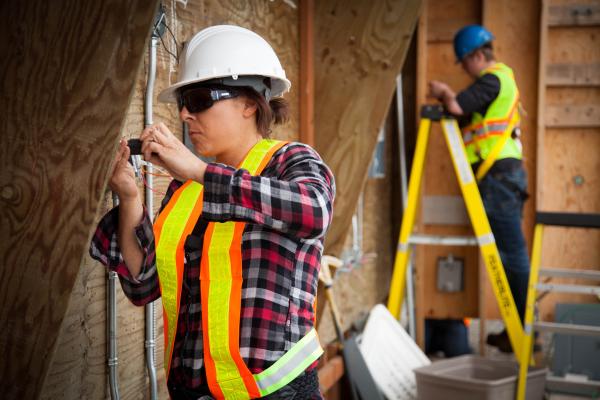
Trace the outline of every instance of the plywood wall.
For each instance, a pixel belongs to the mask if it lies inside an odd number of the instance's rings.
[[[46,1],[3,1],[0,6],[4,21],[0,28],[2,39],[2,57],[0,61],[1,108],[3,115],[0,124],[0,291],[0,319],[3,328],[0,340],[0,397],[7,399],[31,399],[39,396],[57,350],[58,336],[62,322],[71,320],[65,315],[80,264],[91,234],[91,226],[98,210],[108,168],[124,118],[124,112],[130,99],[157,1],[137,1],[125,2],[106,0],[91,2],[62,0],[50,3]],[[84,329],[79,331],[83,343],[92,339]]]
[[[540,134],[538,154],[537,209],[543,211],[556,211],[600,213],[600,121],[600,20],[599,13],[600,3],[596,0],[580,1],[552,0],[542,2],[546,12],[540,31],[543,43],[540,55],[540,105],[539,126]],[[600,269],[600,231],[588,229],[547,228],[542,249],[542,267]],[[551,293],[540,302],[541,318],[552,321],[555,304],[559,302],[597,302],[595,297]],[[591,13],[583,12],[579,18],[574,10],[584,10],[590,8]],[[556,282],[574,283],[578,281],[552,279]]]
[[[109,397],[106,361],[106,307],[105,272],[103,267],[89,258],[86,252],[70,299],[68,311],[58,337],[56,356],[52,359],[42,398],[47,399],[101,399]],[[291,119],[289,123],[276,129],[273,136],[284,140],[298,140],[298,110],[299,64],[298,13],[296,2],[255,0],[251,2],[190,0],[186,3],[173,0],[163,2],[166,7],[167,22],[175,35],[179,46],[196,32],[205,27],[216,24],[235,24],[252,29],[267,39],[275,49],[292,83],[292,91],[286,95],[291,107]],[[119,388],[122,399],[144,399],[149,397],[144,354],[144,308],[132,306],[118,286],[118,330]],[[175,105],[157,104],[156,95],[176,79],[176,63],[159,42],[157,69],[157,77],[154,101],[154,122],[163,122],[180,137],[182,131]],[[138,137],[143,127],[143,106],[148,62],[146,53],[140,73],[130,82],[135,84],[134,94],[128,109],[122,133],[123,137]],[[162,311],[160,300],[155,303],[157,308],[157,342],[156,359],[160,398],[168,398],[163,366]],[[158,192],[154,199],[156,211],[168,183],[167,179],[155,179],[154,189]],[[165,46],[173,53],[177,48],[167,32],[164,38]],[[100,214],[110,210],[110,197],[107,192]],[[143,38],[146,45],[148,37]]]
[[[334,220],[326,240],[326,251],[339,255],[344,243],[357,202],[365,181],[379,130],[394,92],[395,79],[403,63],[420,9],[421,0],[387,1],[366,2],[361,0],[347,1],[332,1],[318,1],[315,12],[315,132],[317,149],[332,169],[336,177],[337,192],[334,210]]]

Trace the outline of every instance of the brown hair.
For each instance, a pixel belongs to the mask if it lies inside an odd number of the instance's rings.
[[[289,103],[284,98],[280,97],[274,98],[267,102],[266,98],[250,87],[236,87],[235,89],[239,91],[241,95],[255,102],[257,106],[256,117],[256,123],[258,131],[264,138],[268,138],[270,136],[272,124],[283,124],[289,120]]]

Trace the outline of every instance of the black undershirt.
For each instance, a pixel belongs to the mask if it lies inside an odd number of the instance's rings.
[[[461,126],[469,124],[473,112],[477,112],[483,116],[491,104],[498,96],[500,92],[500,80],[495,74],[487,73],[480,77],[473,83],[456,96],[456,100],[463,112],[463,116],[459,119]]]

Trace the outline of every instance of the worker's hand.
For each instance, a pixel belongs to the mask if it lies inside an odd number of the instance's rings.
[[[130,151],[126,141],[122,139],[120,142],[118,150],[114,160],[109,184],[110,189],[119,196],[120,201],[125,201],[137,198],[139,194],[136,182],[133,168],[128,161],[130,155]]]
[[[427,96],[430,97],[438,99],[438,100],[443,101],[445,94],[449,91],[449,87],[446,83],[439,81],[437,81],[433,80],[435,81],[430,81],[428,85],[428,92]]]
[[[198,182],[203,183],[204,173],[207,164],[197,157],[178,139],[173,134],[164,123],[159,123],[148,127],[143,131],[140,137],[142,141],[142,152],[145,160],[164,168],[176,179],[184,182],[190,179]]]

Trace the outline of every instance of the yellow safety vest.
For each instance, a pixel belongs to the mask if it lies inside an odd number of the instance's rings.
[[[523,158],[520,144],[511,137],[512,130],[518,125],[520,120],[519,103],[519,93],[512,69],[502,63],[497,63],[481,72],[480,76],[490,73],[498,77],[500,81],[500,91],[497,97],[490,105],[484,115],[473,112],[471,124],[463,129],[463,136],[466,147],[468,161],[473,164],[487,159],[491,157],[489,168],[494,161],[506,158]]]
[[[265,396],[276,391],[297,377],[323,353],[315,329],[310,331],[270,367],[258,374],[252,374],[241,357],[239,347],[239,330],[241,306],[242,276],[242,264],[241,245],[245,222],[230,222],[220,223],[210,222],[206,229],[201,260],[200,273],[203,337],[205,369],[211,394],[218,399],[252,399]],[[154,226],[156,249],[156,261],[159,277],[163,307],[165,350],[165,367],[168,379],[178,319],[184,264],[184,244],[187,237],[192,231],[202,211],[203,185],[193,181],[187,181],[174,194],[158,217]],[[255,176],[259,175],[277,150],[283,146],[285,142],[263,139],[252,148],[240,166]]]

